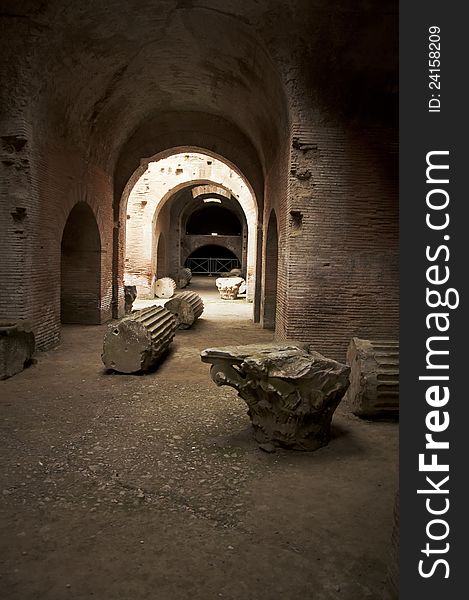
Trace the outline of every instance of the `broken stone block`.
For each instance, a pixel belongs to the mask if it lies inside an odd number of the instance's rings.
[[[20,319],[12,323],[0,323],[0,379],[5,379],[14,375],[22,371],[27,364],[32,358],[35,348],[35,338],[28,321]]]
[[[125,307],[125,315],[132,313],[132,306],[137,296],[137,287],[134,285],[124,285]]]
[[[134,373],[140,371],[146,371],[152,368],[168,349],[174,337],[177,327],[177,321],[174,315],[165,308],[160,306],[154,306],[135,312],[124,318],[118,323],[109,325],[104,338],[102,358],[105,368],[124,373]]]
[[[244,279],[240,277],[220,277],[216,279],[216,285],[222,299],[234,300],[238,297],[239,290],[244,281]]]
[[[200,317],[203,312],[204,308],[203,302],[200,296],[194,292],[186,291],[180,293],[165,303],[165,308],[175,315],[178,322],[178,327],[182,329],[186,329],[192,326],[195,321]]]
[[[265,449],[270,444],[291,449],[312,451],[327,444],[330,438],[330,427],[333,414],[349,386],[349,367],[312,351],[307,352],[301,344],[280,343],[265,345],[259,344],[205,349],[201,354],[201,361],[213,364],[210,373],[213,381],[219,386],[227,385],[236,389],[240,397],[246,402],[257,442]]]
[[[350,385],[345,398],[351,407],[353,413],[359,416],[368,418],[379,417],[396,417],[399,413],[399,341],[371,341],[353,337],[347,351],[347,363],[351,368]]]
[[[173,278],[167,277],[162,277],[164,278],[157,279],[154,286],[154,292],[156,297],[161,298],[171,298],[174,294],[176,287],[176,283]]]

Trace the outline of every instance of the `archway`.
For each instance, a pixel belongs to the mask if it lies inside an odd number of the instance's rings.
[[[78,202],[71,211],[64,228],[61,244],[61,323],[90,324],[100,324],[100,316],[101,294],[100,286],[101,278],[101,243],[99,231],[94,214],[88,204],[84,202]]]
[[[185,261],[184,265],[192,270],[193,275],[210,276],[215,276],[225,272],[229,272],[232,268],[241,268],[241,262],[238,256],[231,250],[222,245],[214,244],[207,244],[199,247],[190,254]]]
[[[61,19],[61,11],[44,10],[53,27],[38,51],[40,61],[52,64],[42,78],[32,79],[34,90],[28,96],[45,117],[47,135],[33,136],[25,151],[47,156],[49,143],[56,151],[44,165],[45,176],[37,183],[44,223],[55,222],[57,207],[65,207],[64,197],[73,181],[81,188],[79,198],[86,198],[96,214],[102,238],[102,315],[122,316],[124,312],[126,201],[121,202],[126,184],[141,167],[146,168],[150,157],[198,148],[223,158],[241,171],[254,189],[259,213],[255,231],[258,242],[254,250],[260,257],[263,231],[264,195],[269,198],[269,205],[287,207],[287,190],[291,125],[289,100],[280,62],[264,36],[262,21],[252,20],[251,9],[231,7],[228,11],[181,2],[156,11],[150,6],[138,8],[139,19],[128,2],[118,10],[109,30],[100,30],[110,11],[83,18],[83,34],[93,51],[84,54],[81,46],[73,43],[74,18]],[[58,288],[42,284],[61,266],[58,257],[53,268],[31,247],[31,268],[43,278],[31,283],[38,291],[21,301],[25,313],[32,313],[42,348],[51,343],[51,318],[46,311],[38,310],[34,300],[39,294],[54,312],[52,320],[55,331],[59,331]],[[58,246],[63,227],[53,231],[40,225],[37,248],[46,247],[50,236]],[[260,320],[260,271],[255,274],[254,319]],[[82,85],[88,73],[94,73],[89,86]],[[66,64],[59,58],[64,55],[71,57]],[[70,4],[62,14],[74,10]],[[279,213],[280,225],[283,226],[283,215]],[[166,235],[166,247],[172,241]],[[70,98],[75,99],[70,111]],[[109,52],[116,42],[116,51]],[[91,6],[89,16],[96,12]],[[54,185],[42,185],[50,180]]]
[[[137,286],[138,294],[141,299],[153,297],[152,281],[155,277],[157,246],[160,234],[165,233],[166,275],[174,277],[189,255],[199,246],[213,243],[213,239],[218,232],[212,230],[196,235],[186,235],[186,227],[191,216],[198,208],[216,213],[218,223],[215,229],[221,228],[218,244],[232,250],[243,265],[247,282],[247,301],[253,302],[256,291],[256,269],[258,226],[258,208],[252,187],[233,165],[222,159],[200,149],[181,152],[181,147],[174,153],[161,158],[157,156],[145,161],[146,169],[131,188],[127,187],[122,199],[122,208],[126,205],[126,226],[124,279],[126,284]],[[225,234],[223,223],[227,221],[228,214],[230,223],[229,231]],[[214,207],[216,200],[220,200],[220,206]],[[211,221],[205,218],[205,226]]]
[[[264,269],[264,301],[263,318],[262,323],[265,328],[271,329],[275,329],[276,321],[277,293],[278,265],[278,235],[277,220],[274,209],[272,210],[270,216],[267,230]]]

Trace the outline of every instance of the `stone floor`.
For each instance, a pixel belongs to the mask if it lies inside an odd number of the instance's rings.
[[[334,437],[328,446],[313,453],[278,451],[272,455],[261,452],[254,443],[244,404],[231,388],[217,388],[208,377],[209,366],[200,362],[199,351],[210,346],[271,341],[272,334],[249,321],[252,305],[239,301],[219,301],[213,279],[193,281],[190,288],[203,294],[207,310],[192,329],[178,332],[171,354],[155,372],[145,375],[120,375],[105,373],[100,357],[105,327],[66,326],[63,330],[63,341],[57,349],[37,355],[37,363],[13,378],[0,383],[2,467],[0,545],[0,596],[6,600],[96,599],[101,600],[363,600],[380,598],[385,578],[397,475],[398,424],[363,422],[349,413],[346,406],[339,408],[334,419]]]

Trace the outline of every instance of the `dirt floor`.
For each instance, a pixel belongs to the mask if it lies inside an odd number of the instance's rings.
[[[245,405],[232,388],[217,388],[209,378],[209,365],[201,363],[199,353],[206,347],[271,341],[272,334],[249,321],[252,306],[243,301],[220,301],[212,279],[191,283],[191,290],[201,290],[207,310],[192,329],[178,332],[170,355],[155,372],[145,375],[119,375],[105,372],[100,357],[105,326],[64,326],[62,344],[55,350],[37,355],[37,363],[13,378],[0,383],[2,480],[0,540],[0,595],[4,600],[61,599],[134,600],[353,600],[380,599],[386,575],[394,496],[397,483],[398,424],[361,421],[340,406],[334,418],[334,437],[328,446],[310,454],[282,450],[270,455],[259,450],[252,437]]]

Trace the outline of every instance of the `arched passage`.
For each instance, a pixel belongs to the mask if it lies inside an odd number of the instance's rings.
[[[71,211],[64,228],[61,245],[61,323],[90,324],[100,324],[101,284],[101,243],[99,229],[94,215],[88,204],[84,202],[78,202]]]
[[[115,11],[94,4],[81,14],[80,30],[89,49],[84,53],[82,44],[75,43],[76,29],[73,4],[59,8],[54,2],[44,13],[47,34],[35,50],[35,61],[49,65],[43,77],[28,78],[30,95],[38,115],[42,115],[47,131],[34,136],[34,154],[49,157],[43,167],[46,175],[40,181],[53,182],[53,186],[41,185],[41,206],[45,222],[54,219],[54,213],[73,181],[77,181],[98,218],[103,244],[103,271],[102,304],[117,317],[124,313],[124,290],[126,206],[121,210],[124,187],[148,157],[173,152],[175,148],[202,148],[226,159],[243,173],[255,191],[259,214],[254,233],[258,241],[254,251],[260,256],[264,195],[272,206],[286,206],[291,124],[287,90],[271,37],[263,32],[264,15],[255,2],[230,6],[228,11],[186,2],[168,3],[155,11],[152,5],[125,2]],[[54,327],[58,327],[57,291],[46,286],[48,275],[42,253],[34,252],[31,261],[47,303],[54,306]],[[49,344],[50,317],[37,309],[36,323],[39,337]],[[48,227],[40,228],[39,246],[48,243]],[[256,290],[255,320],[259,320],[260,288]],[[259,288],[261,277],[257,272],[255,286]],[[111,283],[112,290],[105,289],[105,283]],[[279,211],[281,227],[285,219]],[[82,85],[91,72],[88,85]]]
[[[278,228],[276,215],[274,210],[272,210],[269,219],[266,238],[264,268],[264,296],[263,319],[262,323],[265,328],[275,329],[276,321],[277,293],[278,267]]]
[[[140,299],[153,297],[152,282],[155,276],[157,242],[161,233],[166,233],[166,275],[175,276],[180,266],[184,265],[188,255],[201,245],[213,243],[212,231],[193,238],[185,235],[188,219],[197,207],[208,207],[211,193],[218,194],[224,204],[221,220],[225,222],[227,213],[235,229],[227,234],[221,234],[218,242],[235,253],[243,264],[247,283],[247,301],[254,301],[256,286],[256,266],[259,210],[252,186],[229,162],[198,149],[197,153],[189,149],[185,152],[178,148],[176,153],[161,158],[157,156],[146,162],[146,169],[130,190],[128,185],[122,199],[122,210],[126,208],[126,217],[121,220],[126,223],[125,250],[125,282],[129,285],[136,285]]]

